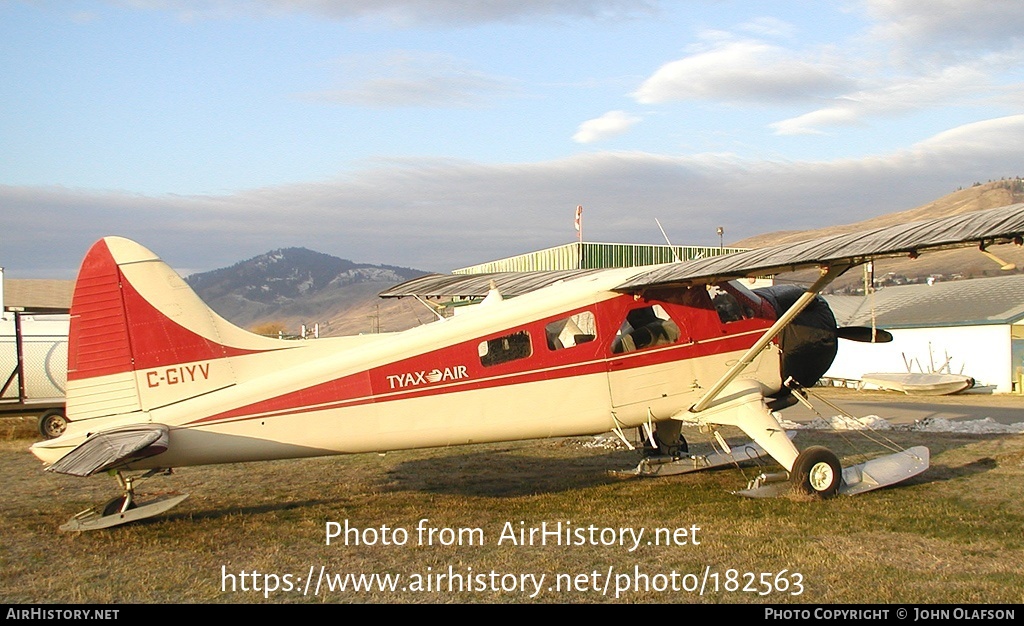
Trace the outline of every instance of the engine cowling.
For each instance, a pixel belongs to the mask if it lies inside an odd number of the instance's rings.
[[[780,333],[779,342],[782,353],[781,360],[781,370],[783,382],[791,377],[803,386],[813,386],[824,375],[835,359],[838,348],[837,322],[824,297],[818,296]],[[777,316],[783,315],[805,291],[799,287],[790,284],[754,289],[755,293],[766,301],[774,310]],[[788,395],[788,390],[784,387],[779,396]]]

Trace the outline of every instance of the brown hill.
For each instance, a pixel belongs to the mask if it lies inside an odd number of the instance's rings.
[[[201,298],[218,313],[235,324],[261,333],[297,335],[304,324],[310,334],[318,324],[322,336],[348,335],[399,330],[419,324],[430,312],[425,309],[418,311],[406,302],[380,302],[376,296],[381,291],[398,283],[423,275],[423,271],[395,266],[359,263],[303,248],[292,247],[274,250],[228,267],[191,275],[185,279]]]
[[[404,330],[435,320],[435,316],[423,305],[411,298],[393,299],[381,299],[376,295],[395,284],[367,284],[363,294],[357,294],[353,290],[344,304],[340,304],[326,313],[326,323],[321,323],[322,336],[342,336]]]
[[[314,324],[319,324],[320,334],[324,337],[393,332],[414,327],[435,319],[427,309],[413,299],[381,299],[376,295],[397,283],[393,282],[372,282],[349,286],[336,292],[303,301],[301,313],[285,307],[270,307],[248,318],[236,317],[230,321],[261,333],[264,328],[280,326],[288,335],[298,335],[302,325],[306,325],[308,333],[312,333]]]
[[[850,224],[803,231],[782,231],[760,235],[735,242],[734,246],[753,248],[803,241],[820,237],[865,231],[876,228],[961,214],[1024,202],[1024,179],[1014,178],[981,184],[957,191],[934,201],[909,210],[884,215]],[[1000,275],[1005,274],[996,263],[972,249],[962,249],[929,254],[916,259],[890,259],[875,263],[876,283],[884,283],[886,279],[897,284],[907,282],[921,282],[931,276],[944,280]],[[1024,247],[1002,246],[991,251],[1008,262],[1016,263],[1018,272],[1024,271]],[[855,290],[863,284],[863,272],[855,270],[837,280],[832,287],[832,291]],[[813,273],[799,272],[778,277],[778,281],[810,282]]]

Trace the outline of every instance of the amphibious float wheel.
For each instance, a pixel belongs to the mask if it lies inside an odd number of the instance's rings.
[[[38,427],[40,434],[47,439],[53,439],[59,437],[65,432],[67,425],[67,419],[60,409],[52,409],[43,413],[39,418]]]
[[[842,469],[839,459],[829,449],[819,446],[812,446],[800,452],[793,466],[790,476],[792,483],[799,491],[823,498],[833,497],[838,491],[842,478]]]

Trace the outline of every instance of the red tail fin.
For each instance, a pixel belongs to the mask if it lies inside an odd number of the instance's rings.
[[[71,420],[152,409],[234,384],[235,374],[230,358],[274,348],[267,340],[233,326],[210,310],[175,272],[149,250],[129,240],[110,237],[96,243],[87,254],[81,268],[73,297],[69,336],[68,413]]]

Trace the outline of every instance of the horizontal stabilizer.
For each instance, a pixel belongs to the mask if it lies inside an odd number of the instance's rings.
[[[46,469],[53,472],[78,476],[89,476],[101,471],[125,465],[132,461],[160,454],[167,449],[169,442],[169,428],[161,423],[160,424],[135,425],[94,434]]]

